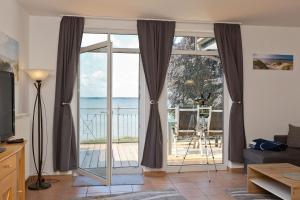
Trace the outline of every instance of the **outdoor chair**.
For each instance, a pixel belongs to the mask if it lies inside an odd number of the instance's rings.
[[[201,156],[203,151],[202,148],[202,143],[203,135],[197,130],[196,126],[199,121],[201,114],[206,113],[204,117],[208,119],[211,108],[212,107],[201,107],[197,106],[196,108],[181,108],[177,107],[175,110],[175,124],[171,129],[171,137],[173,141],[173,146],[175,151],[175,155],[177,155],[177,143],[179,138],[182,139],[187,137],[188,141],[192,140],[193,144],[193,148],[200,148]],[[170,145],[169,153],[170,152],[172,152],[172,145]]]
[[[222,147],[223,129],[223,111],[221,110],[211,110],[208,121],[206,133],[207,133],[208,138],[214,138],[215,140],[215,147]]]

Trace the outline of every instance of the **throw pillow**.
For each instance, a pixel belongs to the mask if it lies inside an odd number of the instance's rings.
[[[290,147],[296,148],[300,148],[300,127],[294,126],[290,124],[289,125],[289,129],[287,141],[287,145]]]

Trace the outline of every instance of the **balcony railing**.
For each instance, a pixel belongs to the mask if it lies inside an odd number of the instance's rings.
[[[107,137],[107,114],[105,108],[80,108],[80,139],[81,143],[90,143],[94,144],[99,143],[106,143]],[[125,108],[117,107],[113,109],[112,122],[112,141],[117,143],[138,142],[138,108]]]
[[[118,107],[113,108],[112,123],[113,156],[113,167],[127,167],[138,166],[138,156],[139,118],[138,108],[131,108]],[[105,145],[107,138],[107,114],[105,108],[80,108],[80,135],[81,167],[86,168],[92,168],[103,167],[102,164],[106,162],[105,157],[99,155],[105,155],[106,150]],[[180,165],[188,147],[191,137],[187,136],[177,136],[176,146],[174,143],[174,132],[172,128],[176,125],[176,108],[168,108],[168,148],[168,165]],[[200,164],[206,163],[205,154],[202,152],[201,145],[204,146],[204,140],[201,138],[195,146],[194,142],[187,156],[185,164]],[[217,163],[222,163],[223,161],[222,145],[216,146],[215,138],[208,138],[211,140],[215,158]],[[195,108],[187,108],[184,110],[195,110]],[[208,114],[202,112],[198,113],[206,116]],[[222,139],[218,141],[222,144]]]
[[[93,143],[91,144],[100,143],[106,143],[107,137],[107,117],[106,108],[80,108],[80,139],[81,143]],[[131,107],[114,107],[112,113],[112,141],[120,143],[131,142],[138,142],[138,129],[139,125],[138,108]],[[176,108],[168,108],[168,120],[169,128],[175,125],[175,112]],[[192,108],[191,110],[200,109],[198,108]],[[201,112],[200,113],[204,114],[201,107]]]

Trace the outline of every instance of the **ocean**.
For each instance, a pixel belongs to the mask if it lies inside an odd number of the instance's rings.
[[[107,104],[107,98],[101,97],[81,97],[80,100],[80,108],[105,108]],[[112,99],[112,104],[113,108],[121,107],[138,108],[139,102],[138,103],[138,98],[132,97],[118,97]]]
[[[98,97],[80,97],[80,141],[83,142],[102,141],[106,139],[107,121],[106,110],[107,100],[106,98]],[[138,118],[139,99],[130,97],[120,97],[112,99],[112,106],[113,110],[112,121],[112,135],[113,141],[119,141],[124,142],[133,140],[137,140],[138,136],[138,128],[139,116]]]

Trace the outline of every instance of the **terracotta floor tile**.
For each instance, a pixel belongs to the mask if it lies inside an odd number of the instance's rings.
[[[207,172],[203,172],[173,173],[168,174],[164,177],[145,177],[145,185],[126,185],[106,187],[106,186],[76,187],[72,187],[73,181],[73,176],[51,176],[49,180],[52,184],[52,187],[46,190],[40,191],[34,191],[26,190],[26,200],[64,200],[73,199],[77,197],[92,196],[101,196],[111,194],[118,194],[142,191],[157,190],[169,189],[171,188],[176,190],[182,194],[188,200],[229,200],[231,199],[225,191],[229,188],[246,187],[246,176],[241,173],[235,173],[224,171],[219,171],[210,174],[211,182],[208,181]]]
[[[190,182],[186,183],[177,183],[173,185],[178,189],[198,189],[197,185],[195,183],[191,183]]]
[[[211,195],[207,196],[209,200],[233,200],[229,195],[225,194],[226,195]]]
[[[209,200],[208,197],[204,196],[200,196],[202,197],[184,197],[188,200]],[[216,199],[215,198],[215,200],[216,200]]]
[[[64,193],[81,194],[86,194],[87,192],[88,187],[70,187],[66,189]]]
[[[86,194],[75,194],[67,193],[63,195],[58,199],[56,200],[73,200],[75,198],[86,197]],[[55,198],[51,199],[54,200],[54,199]]]
[[[178,191],[185,196],[192,197],[196,197],[205,195],[200,189],[196,189],[182,188],[177,188]]]
[[[227,194],[225,190],[225,188],[207,188],[205,189],[201,188],[201,191],[208,196],[216,195],[220,196],[224,195],[226,196]]]
[[[171,189],[175,189],[173,185],[163,185],[155,184],[157,185],[153,185],[151,186],[153,190],[162,190]]]

